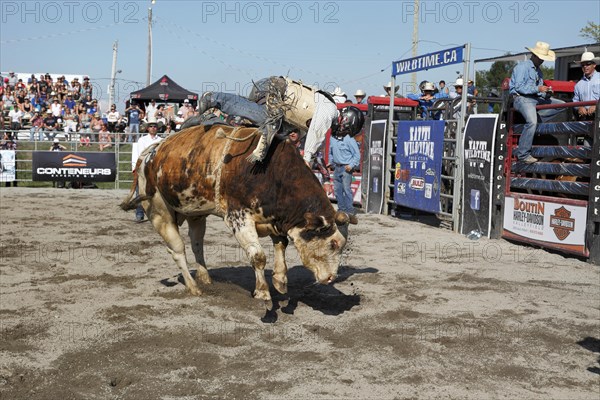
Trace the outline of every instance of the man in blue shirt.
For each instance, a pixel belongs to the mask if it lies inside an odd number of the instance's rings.
[[[360,153],[358,145],[356,141],[345,127],[345,118],[354,118],[358,115],[353,115],[347,116],[343,111],[350,108],[355,109],[347,113],[360,113],[360,117],[364,118],[359,110],[353,107],[348,107],[341,112],[339,126],[332,127],[332,132],[330,140],[329,155],[329,165],[334,168],[334,192],[338,205],[338,210],[347,213],[351,224],[357,224],[358,222],[353,204],[353,196],[351,186],[354,171],[359,169],[360,159]]]
[[[435,88],[433,83],[429,82],[425,82],[422,87],[422,94],[408,94],[407,97],[408,98],[419,102],[419,106],[420,114],[421,118],[426,119],[427,117],[428,109],[439,99],[449,97],[443,92],[434,93]]]
[[[579,82],[575,85],[573,102],[593,101],[597,102],[600,98],[600,73],[595,70],[599,58],[594,56],[593,52],[585,52],[582,56],[580,62],[583,72],[583,76]],[[576,111],[579,116],[585,119],[593,119],[596,109],[595,105],[585,106],[577,107]]]
[[[542,72],[540,68],[543,61],[555,61],[555,53],[549,49],[549,44],[544,42],[537,42],[534,48],[526,48],[532,53],[529,60],[521,61],[515,66],[510,80],[509,91],[514,100],[514,107],[524,118],[526,122],[520,138],[518,148],[514,153],[518,160],[527,163],[534,163],[539,160],[530,154],[537,123],[538,114],[544,123],[565,109],[553,109],[539,110],[536,114],[536,106],[543,104],[557,104],[565,102],[550,97],[552,93],[551,88],[544,85]]]

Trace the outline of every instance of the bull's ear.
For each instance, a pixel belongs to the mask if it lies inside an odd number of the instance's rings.
[[[348,223],[349,221],[349,215],[346,213],[342,211],[337,211],[335,215],[335,221],[338,226],[344,225]]]

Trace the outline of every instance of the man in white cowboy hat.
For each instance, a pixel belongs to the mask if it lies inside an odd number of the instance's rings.
[[[347,97],[340,87],[336,87],[334,91],[333,93],[332,91],[332,96],[336,104],[337,103],[345,103],[347,99]]]
[[[384,85],[383,87],[386,93],[381,96],[383,97],[390,97],[391,95],[391,81]],[[397,97],[398,97],[397,90],[398,92],[399,87],[397,84],[394,88],[394,96]]]
[[[354,102],[357,104],[365,104],[366,93],[361,89],[358,89],[354,95],[356,101]]]
[[[579,62],[583,70],[583,75],[581,79],[575,86],[574,93],[573,102],[592,101],[598,101],[600,98],[600,73],[595,70],[596,66],[600,60],[600,57],[595,57],[593,53],[585,51],[582,55],[581,59]],[[593,117],[596,111],[596,105],[577,107],[576,110],[580,117],[588,119],[587,118]]]
[[[520,138],[518,148],[514,153],[518,160],[527,163],[534,163],[539,161],[530,154],[537,124],[537,116],[539,115],[544,123],[565,109],[553,109],[539,110],[536,114],[536,106],[542,104],[558,104],[564,102],[550,97],[553,91],[548,86],[544,85],[542,72],[540,66],[545,61],[555,61],[555,52],[549,49],[549,44],[544,42],[537,42],[535,47],[531,48],[526,47],[531,53],[530,59],[518,63],[513,70],[509,86],[509,93],[513,96],[514,107],[524,118],[526,122]]]

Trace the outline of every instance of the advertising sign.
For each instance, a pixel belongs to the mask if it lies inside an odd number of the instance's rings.
[[[384,184],[385,180],[384,171],[385,167],[384,150],[386,134],[387,120],[371,121],[370,130],[368,152],[368,166],[367,183],[368,187],[367,198],[367,213],[374,213],[378,214],[382,212],[383,203],[385,195],[385,189]]]
[[[404,60],[395,61],[392,65],[392,75],[394,76],[435,68],[441,67],[463,62],[463,52],[464,46],[453,48],[439,51]]]
[[[395,169],[394,201],[400,205],[429,212],[436,213],[440,211],[440,179],[443,151],[444,129],[445,121],[433,120],[431,121],[399,121],[398,126]]]
[[[507,196],[505,200],[504,217],[504,229],[503,236],[515,239],[529,239],[541,242],[549,247],[553,247],[576,253],[585,254],[585,237],[587,213],[587,207],[563,204],[546,201]]]
[[[470,116],[467,122],[464,135],[463,196],[461,233],[477,230],[489,238],[491,229],[492,192],[493,174],[494,148],[498,114],[480,114]]]
[[[99,182],[114,182],[116,177],[116,162],[114,153],[82,152],[52,151],[33,151],[32,168],[32,181],[76,181]]]
[[[15,162],[16,152],[13,150],[0,150],[0,182],[12,182],[16,180],[16,166]]]

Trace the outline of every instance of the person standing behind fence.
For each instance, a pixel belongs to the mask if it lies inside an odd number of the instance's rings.
[[[334,169],[334,193],[338,203],[338,210],[347,213],[351,224],[357,224],[358,222],[353,204],[353,196],[351,187],[354,171],[359,169],[360,161],[360,151],[357,143],[351,134],[357,132],[350,132],[349,127],[352,123],[351,119],[359,119],[360,129],[365,120],[360,111],[356,109],[347,111],[342,110],[339,124],[333,127],[330,140],[329,155],[329,167]]]
[[[138,139],[137,146],[133,147],[131,160],[132,164],[132,170],[135,176],[136,172],[135,168],[140,154],[147,148],[153,144],[158,142],[163,139],[157,135],[158,125],[156,122],[149,122],[147,125],[148,133]],[[136,221],[141,223],[144,219],[144,211],[142,206],[138,205],[136,209]],[[136,186],[136,196],[138,189]]]
[[[544,42],[537,42],[535,47],[527,48],[531,53],[530,59],[518,63],[513,70],[509,86],[509,92],[513,97],[515,109],[522,115],[526,122],[518,144],[518,148],[514,153],[518,160],[527,163],[534,163],[539,160],[531,155],[531,150],[537,124],[538,114],[543,121],[547,121],[564,109],[556,109],[536,110],[536,105],[555,104],[560,104],[565,102],[551,97],[552,89],[544,85],[542,72],[540,66],[545,61],[555,61],[555,52],[549,49],[549,44]]]
[[[600,73],[595,70],[596,66],[600,60],[600,57],[595,57],[592,52],[584,52],[579,62],[583,70],[583,75],[581,79],[575,86],[574,93],[573,102],[592,101],[598,101],[600,98]],[[585,119],[593,119],[596,112],[596,108],[595,104],[590,106],[585,106],[577,107],[576,111],[580,118]]]
[[[116,126],[120,117],[120,113],[116,110],[116,106],[117,105],[113,104],[110,106],[110,110],[107,115],[107,125],[108,131],[112,133],[116,132]]]
[[[138,138],[139,132],[141,113],[136,103],[132,103],[125,111],[128,116],[129,132],[128,142],[132,143]],[[135,137],[133,136],[134,132],[136,135]]]

